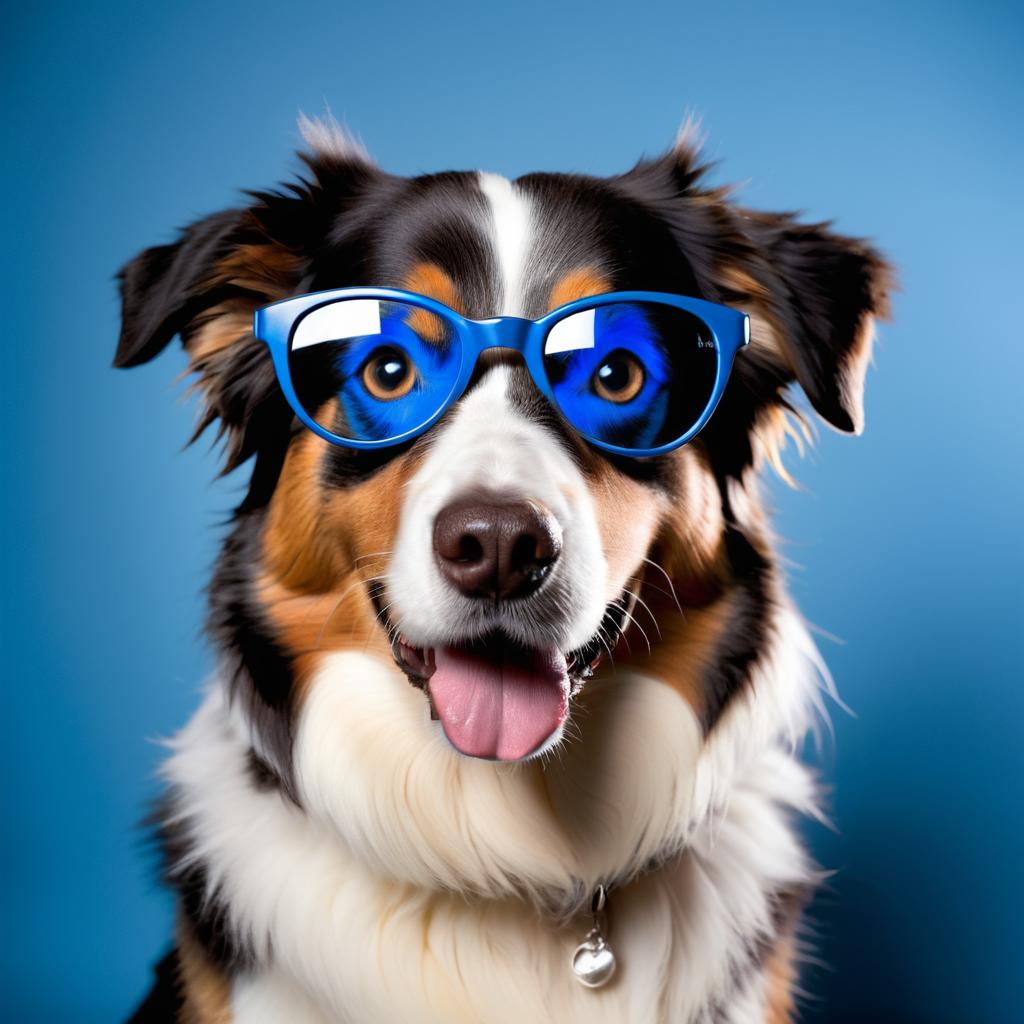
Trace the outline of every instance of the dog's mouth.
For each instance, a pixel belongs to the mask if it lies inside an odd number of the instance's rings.
[[[588,643],[568,653],[550,645],[528,646],[497,630],[482,638],[458,644],[422,648],[411,645],[401,633],[391,628],[393,658],[411,682],[427,694],[433,718],[439,720],[449,742],[464,755],[491,760],[518,761],[543,752],[561,737],[573,699],[606,655],[614,649],[626,618],[626,594],[621,601],[610,604],[599,629]]]
[[[397,641],[396,661],[427,690],[432,707],[452,745],[463,754],[479,758],[514,761],[533,755],[560,731],[567,717],[570,686],[567,658],[555,648],[529,648],[516,644],[498,632],[471,644],[421,649],[412,647],[401,637]]]

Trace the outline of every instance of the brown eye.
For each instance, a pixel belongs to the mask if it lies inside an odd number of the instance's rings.
[[[630,401],[638,395],[643,387],[645,379],[644,368],[637,358],[624,350],[617,350],[609,355],[596,370],[592,379],[592,387],[595,394],[602,399],[619,404]]]
[[[361,374],[363,385],[372,397],[382,401],[394,400],[405,396],[411,391],[416,379],[415,366],[405,353],[396,348],[387,347],[376,351],[364,365]]]

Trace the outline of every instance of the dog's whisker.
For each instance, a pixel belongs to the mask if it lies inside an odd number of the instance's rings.
[[[636,584],[638,588],[633,592],[639,600],[639,592],[644,586],[657,593],[663,594],[665,596],[669,596],[667,592],[651,584],[649,580],[641,576],[626,576],[626,582]]]
[[[598,627],[597,634],[598,640],[604,647],[610,662],[613,667],[615,663],[612,648],[610,644],[610,639],[603,624]]]
[[[658,620],[649,606],[638,594],[634,594],[634,601],[638,604],[646,611],[657,633],[658,640],[662,639],[662,634]]]
[[[354,591],[361,586],[365,586],[369,583],[385,578],[384,576],[379,575],[375,575],[364,578],[357,575],[357,579],[345,589],[337,599],[319,631],[316,644],[313,650],[320,650],[325,633],[330,622],[345,599]]]
[[[301,553],[296,553],[296,554],[288,568],[284,573],[280,574],[281,579],[287,579],[292,573],[300,561]]]
[[[642,561],[650,566],[660,572],[665,579],[670,589],[673,598],[680,613],[683,614],[683,609],[679,600],[673,581],[668,573],[659,563],[648,557],[644,557]]]
[[[634,583],[641,587],[645,587],[654,592],[672,600],[675,604],[675,595],[656,585],[644,577],[640,576],[628,576],[626,582]]]
[[[623,613],[634,626],[639,630],[644,642],[647,646],[647,653],[649,654],[651,650],[650,639],[647,635],[647,631],[637,622],[635,617],[623,607]]]
[[[646,631],[641,627],[633,615],[624,607],[613,602],[617,608],[619,607],[624,617],[640,632],[644,639],[647,647],[648,653],[651,653],[652,647]],[[628,634],[624,634],[628,648]]]
[[[314,650],[320,650],[325,633],[330,622],[347,595],[359,584],[357,583],[346,589],[338,598],[332,607],[327,617],[324,621],[318,633]]]
[[[376,558],[385,559],[389,558],[394,554],[393,550],[386,550],[384,551],[374,552],[361,555],[355,558],[352,563],[354,567],[365,561]]]

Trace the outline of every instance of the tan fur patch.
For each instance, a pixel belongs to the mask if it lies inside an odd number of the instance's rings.
[[[276,637],[292,658],[297,692],[301,692],[306,683],[315,673],[324,654],[336,650],[359,650],[389,658],[389,649],[383,630],[377,623],[366,589],[368,578],[379,574],[384,567],[384,560],[367,560],[341,578],[326,592],[315,594],[290,590],[265,573],[258,582],[258,591],[263,607],[275,627]]]
[[[765,968],[767,1012],[766,1017],[766,1024],[788,1024],[792,1021],[795,1007],[793,993],[796,982],[795,951],[792,939],[787,939],[777,945],[768,960]]]
[[[190,364],[183,376],[194,373],[196,378],[186,393],[198,390],[203,394],[205,404],[193,440],[223,413],[221,389],[231,357],[237,346],[256,343],[252,341],[252,318],[254,311],[262,305],[289,295],[302,269],[302,261],[298,256],[276,245],[267,243],[238,246],[219,262],[204,284],[211,289],[231,285],[244,288],[253,293],[251,297],[239,297],[224,301],[195,317],[183,333]],[[234,468],[239,451],[237,444],[238,438],[233,436],[229,445],[228,469]]]
[[[707,669],[714,664],[718,648],[730,619],[729,575],[723,542],[724,525],[718,489],[700,452],[699,443],[679,450],[674,456],[676,473],[670,496],[659,507],[660,517],[647,560],[642,551],[634,563],[643,582],[638,602],[632,613],[635,623],[627,633],[628,652],[617,651],[614,657],[658,678],[677,691],[700,718],[705,710],[703,682]],[[607,551],[627,537],[646,532],[637,530],[637,509],[642,507],[643,496],[624,493],[620,487],[616,496],[619,524],[611,535],[602,533]]]
[[[720,268],[722,282],[726,288],[740,296],[751,301],[766,304],[770,299],[770,292],[769,288],[744,269],[733,264],[724,264]]]
[[[202,406],[192,440],[196,439],[223,414],[223,383],[228,377],[230,363],[236,348],[247,343],[252,344],[252,315],[257,304],[240,300],[233,300],[218,305],[194,320],[187,337],[186,349],[190,357],[190,364],[178,379],[195,376],[184,392],[186,396],[198,391],[202,397]],[[227,469],[234,468],[239,450],[238,445],[239,438],[232,433],[228,447]],[[217,437],[226,430],[222,422]]]
[[[263,538],[264,571],[258,583],[261,599],[282,644],[295,660],[297,683],[310,678],[323,654],[331,650],[354,649],[374,651],[388,657],[388,643],[367,594],[367,585],[386,569],[397,535],[401,496],[406,483],[417,467],[419,459],[410,453],[391,461],[366,481],[341,489],[325,489],[320,482],[320,466],[330,444],[308,431],[297,438],[289,452],[270,506]]]
[[[783,482],[794,488],[798,488],[798,484],[785,465],[782,455],[791,442],[801,457],[814,440],[809,425],[799,413],[777,406],[768,406],[760,415],[753,428],[753,439],[756,458],[755,469],[767,462]]]
[[[607,462],[590,454],[588,469],[589,488],[602,541],[602,548],[608,563],[608,579],[618,581],[628,577],[643,560],[656,533],[662,512],[661,503],[650,488],[611,467]],[[618,591],[606,595],[609,601],[620,596]]]
[[[746,271],[733,265],[723,265],[720,269],[722,283],[731,294],[727,305],[748,314],[751,322],[751,346],[763,351],[776,361],[788,364],[789,360],[782,339],[783,332],[773,307],[770,289]]]
[[[549,294],[547,308],[550,311],[582,298],[605,293],[612,290],[611,282],[607,276],[594,267],[585,267],[570,271],[555,282]]]
[[[324,592],[343,574],[349,554],[338,547],[322,528],[324,494],[318,478],[320,464],[331,444],[311,431],[303,431],[290,447],[269,507],[264,534],[265,562],[269,573],[289,589],[310,593]]]
[[[181,1024],[230,1024],[232,1017],[230,1006],[230,986],[223,974],[213,967],[193,937],[190,928],[185,922],[181,922],[177,930],[177,944],[183,1002],[180,1018]]]
[[[190,326],[187,350],[191,360],[191,371],[211,376],[216,372],[218,361],[231,346],[252,333],[252,317],[255,310],[265,303],[283,298],[289,293],[291,282],[299,269],[297,257],[271,245],[248,245],[238,247],[218,265],[209,281],[211,287],[228,284],[246,288],[262,298],[237,298],[218,304],[197,317]]]
[[[297,255],[277,245],[265,244],[249,244],[238,246],[217,265],[211,280],[211,284],[232,284],[266,297],[267,302],[287,296],[294,281],[300,276],[305,262]]]
[[[436,264],[424,262],[415,264],[405,276],[403,286],[407,290],[433,299],[461,314],[465,313],[453,279]],[[444,323],[435,315],[424,309],[415,309],[407,320],[410,327],[423,339],[436,344],[445,338]]]
[[[724,525],[720,494],[699,439],[677,451],[673,456],[676,472],[671,501],[666,511],[658,541],[663,567],[672,578],[682,584],[703,589],[705,581],[722,578],[724,567],[721,547]]]
[[[701,461],[692,451],[682,450],[676,455],[678,475],[671,499],[660,498],[650,487],[621,473],[592,453],[581,451],[608,568],[607,576],[614,589],[621,582],[638,597],[622,642],[614,654],[616,664],[628,664],[658,678],[681,694],[699,718],[704,711],[703,680],[707,668],[714,663],[717,647],[728,624],[731,609],[725,589],[727,573],[722,548],[723,525],[717,490]],[[620,595],[618,589],[606,597],[612,601]]]
[[[616,659],[627,661],[646,673],[654,676],[679,693],[699,718],[703,717],[705,706],[703,683],[705,672],[716,663],[718,649],[729,623],[731,607],[729,594],[723,595],[704,607],[677,607],[674,600],[666,596],[667,582],[652,573],[640,594],[645,604],[634,610],[633,614],[652,644],[650,653],[637,633],[631,634],[629,651],[623,659],[617,652]]]
[[[252,321],[254,305],[240,300],[233,300],[219,304],[197,318],[189,337],[188,350],[194,370],[199,365],[211,366],[223,352],[239,340],[252,332]]]
[[[762,357],[784,366],[790,366],[790,360],[782,339],[782,328],[772,307],[770,290],[745,270],[734,266],[721,267],[722,282],[736,297],[728,302],[731,307],[746,313],[750,319],[751,350]],[[755,450],[760,461],[768,463],[784,483],[795,488],[796,482],[785,466],[782,455],[788,444],[792,441],[800,456],[813,441],[809,428],[799,414],[777,407],[770,407],[754,427]]]

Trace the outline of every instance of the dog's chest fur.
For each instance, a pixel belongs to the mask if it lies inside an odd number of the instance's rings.
[[[665,685],[639,675],[597,681],[583,717],[582,731],[604,733],[599,751],[584,741],[560,764],[503,768],[453,757],[416,694],[393,668],[360,654],[339,655],[318,678],[296,737],[302,809],[275,789],[261,788],[251,772],[251,735],[215,680],[201,709],[177,739],[166,772],[193,856],[202,859],[207,897],[220,905],[224,926],[245,959],[221,997],[236,1024],[277,1021],[723,1021],[750,1022],[767,1020],[774,985],[771,949],[812,872],[786,818],[814,806],[809,776],[787,748],[792,730],[800,731],[814,687],[809,641],[795,617],[784,611],[759,671],[774,674],[774,706],[756,709],[739,700],[705,745],[687,703]],[[570,956],[589,928],[587,913],[575,911],[598,878],[612,882],[610,937],[621,964],[616,980],[598,992],[582,989],[570,973]],[[327,803],[322,786],[347,786],[352,808]],[[435,877],[434,855],[454,874],[443,882]],[[349,830],[331,816],[351,813]]]

